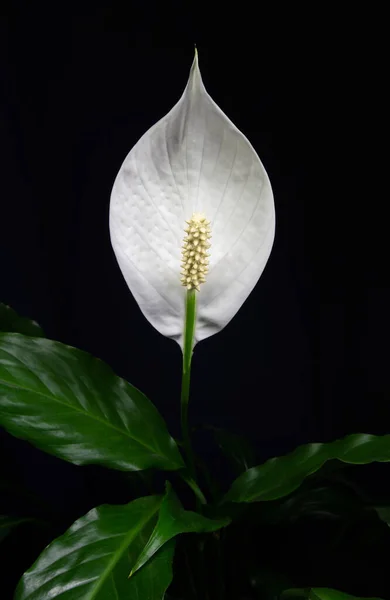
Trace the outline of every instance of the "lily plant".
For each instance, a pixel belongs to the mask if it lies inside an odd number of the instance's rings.
[[[177,341],[183,352],[183,369],[181,402],[183,436],[188,450],[189,441],[187,413],[189,394],[191,359],[195,344],[219,331],[232,319],[256,284],[270,255],[275,233],[275,209],[270,181],[260,159],[247,139],[226,116],[207,93],[200,74],[196,52],[188,83],[181,98],[171,111],[149,130],[130,151],[120,168],[112,190],[110,208],[110,229],[112,245],[125,280],[146,318],[160,333]]]
[[[216,444],[230,459],[237,476],[226,491],[192,448],[188,416],[192,354],[196,344],[222,330],[238,311],[259,280],[271,252],[275,231],[275,208],[270,180],[254,148],[205,91],[196,52],[187,85],[178,103],[133,146],[119,170],[112,189],[109,224],[112,245],[122,274],[142,313],[161,334],[178,342],[183,354],[181,401],[182,440],[174,440],[158,411],[142,392],[113,373],[109,366],[78,349],[45,338],[38,324],[20,316],[6,305],[0,305],[0,424],[12,434],[59,458],[79,465],[98,464],[127,474],[164,471],[166,482],[163,493],[157,483],[156,493],[140,495],[130,481],[128,504],[98,506],[79,518],[63,534],[48,545],[22,576],[15,590],[15,600],[90,600],[247,599],[300,597],[315,600],[348,600],[357,589],[341,591],[316,586],[311,575],[306,582],[284,567],[279,574],[267,566],[266,556],[258,565],[259,539],[265,539],[270,526],[300,519],[300,515],[313,516],[313,505],[323,518],[339,518],[345,498],[335,500],[333,487],[320,478],[327,460],[353,464],[390,461],[390,435],[355,434],[334,442],[306,444],[287,455],[257,465],[247,445],[239,436],[209,427]],[[357,492],[356,498],[348,497],[348,519],[353,505],[358,520],[390,524],[390,509],[367,504]],[[17,525],[19,537],[33,515],[0,514],[0,534],[9,536]],[[180,497],[186,484],[192,500]],[[245,544],[252,544],[250,552],[245,554]]]

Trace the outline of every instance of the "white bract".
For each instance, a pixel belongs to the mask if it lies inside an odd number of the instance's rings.
[[[110,232],[112,245],[125,280],[145,316],[160,333],[175,340],[182,346],[187,288],[197,290],[197,312],[195,343],[220,331],[234,316],[256,284],[267,262],[274,240],[275,216],[272,190],[266,171],[252,146],[209,96],[202,82],[196,55],[192,66],[188,83],[181,98],[171,111],[143,135],[124,160],[113,186],[110,207]],[[203,236],[200,247],[194,236],[196,231]]]

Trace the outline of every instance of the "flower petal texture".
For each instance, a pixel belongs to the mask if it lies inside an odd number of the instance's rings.
[[[251,144],[208,95],[203,84],[196,54],[184,93],[172,110],[145,133],[126,157],[114,182],[110,205],[110,232],[112,245],[124,278],[145,316],[160,333],[175,340],[182,346],[186,290],[181,281],[182,247],[186,222],[195,213],[201,213],[210,221],[211,245],[207,278],[197,295],[197,316],[195,343],[220,331],[235,315],[256,284],[268,260],[274,239],[275,217],[272,189],[266,171]]]

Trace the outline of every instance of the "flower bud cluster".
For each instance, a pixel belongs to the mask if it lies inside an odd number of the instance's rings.
[[[181,283],[189,290],[195,289],[200,292],[200,284],[205,282],[208,269],[210,255],[208,251],[211,245],[209,242],[211,235],[210,223],[202,213],[193,213],[191,219],[186,221],[187,226],[184,230],[186,234],[183,241]]]

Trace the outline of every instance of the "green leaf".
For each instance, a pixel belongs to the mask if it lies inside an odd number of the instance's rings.
[[[239,473],[248,469],[254,464],[254,453],[248,441],[244,438],[238,435],[219,428],[213,428],[215,440],[221,450],[229,459],[235,468]]]
[[[328,588],[311,588],[307,589],[292,589],[286,590],[281,594],[281,598],[295,598],[300,597],[307,598],[310,600],[381,600],[378,598],[364,598],[353,596],[349,594],[332,589]]]
[[[295,523],[301,519],[339,520],[360,521],[367,516],[367,509],[360,499],[350,490],[328,485],[319,485],[312,487],[303,485],[302,487],[289,495],[279,499],[265,503],[251,505],[260,509],[253,514],[250,510],[248,517],[251,521],[258,519],[260,523]],[[243,506],[235,503],[225,506]]]
[[[300,446],[290,454],[277,458],[272,458],[262,465],[250,469],[238,477],[225,497],[223,501],[242,502],[250,502],[272,500],[285,496],[299,487],[304,479],[315,472],[328,460],[335,459],[352,464],[364,464],[377,461],[382,462],[390,462],[390,435],[378,436],[366,434],[355,434],[330,443],[316,443]]]
[[[311,588],[309,596],[310,600],[364,600],[363,598],[356,597],[333,589],[327,588]],[[375,598],[366,598],[365,600],[379,600],[381,599]]]
[[[21,524],[31,521],[33,519],[27,518],[23,518],[10,516],[0,515],[0,540],[1,542],[10,532],[14,528]]]
[[[138,499],[126,505],[120,506],[104,505],[94,509],[79,519],[60,537],[47,546],[33,566],[24,574],[16,590],[15,600],[43,600],[61,598],[68,600],[109,600],[122,599],[162,600],[166,590],[172,579],[172,563],[174,548],[173,543],[166,545],[134,578],[128,579],[128,573],[136,557],[144,546],[153,528],[161,502],[161,496],[151,496]]]
[[[0,422],[11,434],[29,441],[41,449],[78,465],[96,463],[121,470],[136,470],[154,467],[165,469],[177,469],[183,467],[183,462],[176,444],[168,432],[162,418],[154,406],[140,391],[118,376],[103,362],[82,351],[48,339],[27,337],[17,334],[0,334]]]
[[[168,541],[180,534],[193,532],[198,533],[212,532],[229,525],[231,519],[225,518],[212,520],[194,512],[184,510],[179,500],[167,481],[166,488],[166,493],[160,507],[158,521],[151,536],[137,560],[130,573],[131,577],[137,571]]]
[[[377,507],[373,507],[380,519],[390,527],[390,506],[375,506]]]
[[[37,322],[24,317],[20,317],[12,308],[0,302],[0,332],[13,332],[36,337],[44,337],[44,332],[38,324]]]

